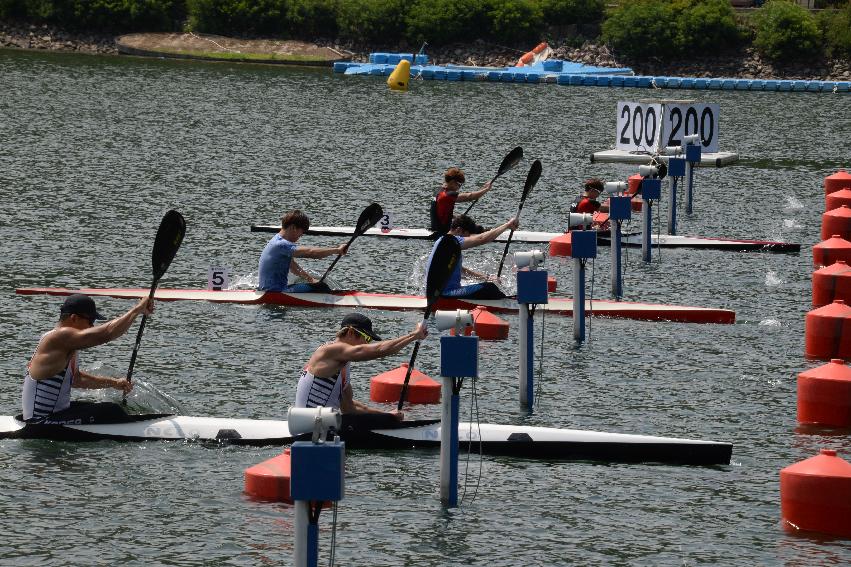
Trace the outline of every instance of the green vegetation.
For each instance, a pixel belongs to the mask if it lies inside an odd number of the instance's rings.
[[[613,3],[605,0],[0,0],[0,18],[36,23],[46,23],[83,31],[113,32],[186,30],[230,36],[258,36],[312,40],[338,38],[361,45],[394,46],[404,43],[414,48],[424,41],[435,46],[484,40],[495,44],[529,48],[542,39],[564,31],[564,26],[583,26],[582,34],[601,23],[602,39],[628,60],[647,58],[672,59],[742,48],[752,42],[762,55],[777,61],[825,56],[851,57],[851,3],[847,0],[819,0],[819,6],[837,6],[814,15],[789,0],[770,0],[757,10],[735,13],[728,0],[634,0]]]
[[[717,51],[735,47],[741,43],[742,34],[737,25],[733,9],[728,0],[636,0],[622,4],[611,12],[602,27],[603,39],[620,53],[633,58],[649,57],[668,58]]]
[[[788,0],[770,0],[752,17],[755,28],[754,45],[762,55],[774,60],[786,60],[803,59],[818,55],[822,50],[822,35],[816,20],[812,13]]]

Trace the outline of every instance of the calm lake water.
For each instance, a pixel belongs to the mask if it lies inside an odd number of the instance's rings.
[[[517,317],[508,341],[481,343],[478,405],[481,422],[514,423],[718,440],[735,444],[730,466],[695,467],[564,462],[462,456],[463,504],[446,512],[438,501],[438,452],[348,452],[345,498],[339,508],[336,560],[340,565],[846,565],[851,563],[851,541],[787,534],[780,524],[779,470],[829,447],[851,460],[851,438],[796,432],[796,374],[816,365],[803,359],[804,314],[810,309],[811,247],[819,241],[823,177],[851,164],[851,106],[847,95],[662,91],[661,96],[719,103],[721,111],[720,149],[741,153],[737,166],[697,172],[695,214],[680,217],[680,234],[800,241],[801,254],[662,251],[646,266],[635,249],[626,257],[625,299],[735,309],[736,325],[698,325],[593,319],[588,342],[575,346],[570,319],[549,316],[544,326],[541,398],[531,417],[517,404]],[[523,209],[523,228],[561,231],[570,202],[587,176],[625,180],[634,167],[590,164],[588,154],[614,145],[616,103],[655,95],[635,90],[509,84],[416,82],[408,94],[389,93],[381,79],[344,77],[331,71],[0,51],[0,279],[0,414],[19,413],[22,374],[40,334],[54,325],[60,299],[15,296],[15,288],[31,286],[150,286],[152,237],[165,210],[177,207],[188,220],[187,238],[161,286],[205,287],[208,265],[228,265],[236,276],[250,279],[268,235],[249,233],[251,223],[276,223],[284,209],[307,209],[315,225],[351,225],[364,205],[377,200],[401,226],[424,226],[430,196],[450,164],[465,167],[470,187],[491,178],[503,156],[517,144],[544,163],[544,174]],[[280,453],[280,448],[211,447],[195,443],[69,443],[0,440],[0,565],[288,565],[292,554],[292,508],[252,501],[243,496],[243,469]],[[146,330],[134,376],[173,397],[185,415],[283,419],[294,396],[298,372],[315,347],[332,337],[343,311],[162,302]],[[410,276],[427,251],[427,243],[359,239],[332,275],[343,288],[393,292],[414,291]],[[493,225],[513,215],[530,160],[506,177],[474,209],[480,222]],[[84,353],[84,365],[127,369],[136,328],[120,340]],[[367,401],[370,377],[408,359],[408,350],[383,361],[356,365],[355,396]],[[377,330],[386,337],[409,331],[421,314],[373,312]],[[603,248],[593,267],[594,297],[608,299],[610,254]],[[417,366],[435,378],[439,373],[439,344],[432,337],[421,348]],[[468,261],[494,270],[502,247],[471,251]],[[570,290],[570,263],[550,260],[545,267]],[[321,517],[321,563],[328,563],[330,513]],[[110,317],[131,307],[128,301],[104,299],[97,304]],[[439,416],[437,406],[414,407],[413,417]],[[472,388],[462,391],[462,419],[469,417]],[[306,237],[304,243],[333,246],[344,239]],[[303,262],[321,274],[328,261]]]

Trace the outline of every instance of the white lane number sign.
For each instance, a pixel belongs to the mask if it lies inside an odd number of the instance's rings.
[[[627,151],[638,151],[655,152],[659,145],[659,138],[661,130],[662,114],[662,103],[647,103],[625,102],[620,101],[617,107],[617,134],[616,149]]]
[[[207,289],[209,290],[220,291],[229,287],[230,283],[229,278],[230,274],[230,270],[228,267],[218,266],[210,266],[208,270],[208,280]]]
[[[681,146],[684,136],[699,134],[704,152],[711,153],[718,151],[719,113],[719,105],[700,103],[690,101],[630,102],[619,101],[617,109],[617,133],[616,146],[617,150],[658,153],[660,149],[669,146]]]

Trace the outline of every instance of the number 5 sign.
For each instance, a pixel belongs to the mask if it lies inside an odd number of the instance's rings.
[[[208,270],[208,285],[207,287],[209,290],[220,291],[229,287],[229,268],[220,266],[210,266]]]

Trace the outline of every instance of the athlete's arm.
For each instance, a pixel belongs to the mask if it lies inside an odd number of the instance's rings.
[[[76,329],[71,327],[61,327],[47,336],[47,342],[44,346],[63,350],[65,352],[94,347],[111,341],[126,333],[139,314],[144,313],[148,315],[153,314],[153,304],[147,297],[140,300],[136,305],[124,314],[103,324],[83,330]]]
[[[343,390],[341,401],[341,411],[346,414],[359,413],[390,414],[400,421],[404,419],[404,413],[396,410],[388,412],[373,408],[363,403],[353,399],[353,393],[350,382]]]
[[[311,283],[315,283],[316,279],[310,273],[295,262],[293,259],[290,264],[290,272],[306,280]]]
[[[301,257],[319,259],[338,254],[346,254],[349,247],[345,244],[335,247],[314,247],[298,246],[293,253],[293,257]]]
[[[123,391],[126,393],[132,390],[133,384],[125,378],[118,378],[93,375],[81,370],[73,375],[72,386],[76,388],[89,389],[95,389],[112,388]]]
[[[393,339],[358,345],[348,345],[341,342],[339,351],[335,353],[335,357],[341,362],[356,361],[364,361],[376,359],[398,353],[403,348],[414,341],[424,339],[427,335],[427,329],[423,323],[419,323],[413,332]]]
[[[493,182],[489,181],[482,185],[482,186],[479,190],[459,193],[456,202],[466,202],[476,200],[480,198],[490,190]]]
[[[483,233],[466,237],[461,245],[462,250],[464,250],[491,242],[497,238],[501,234],[507,230],[519,228],[519,222],[516,218],[512,218],[511,220]]]

